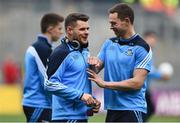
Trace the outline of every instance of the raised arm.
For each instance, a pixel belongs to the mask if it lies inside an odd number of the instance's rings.
[[[89,76],[89,79],[95,82],[99,87],[112,89],[119,90],[127,91],[130,90],[137,90],[141,88],[143,86],[144,82],[145,79],[148,73],[148,71],[144,69],[135,69],[133,76],[134,77],[126,80],[125,80],[117,82],[107,82],[105,81],[93,71],[89,69],[87,70],[88,72],[91,76],[90,78]]]

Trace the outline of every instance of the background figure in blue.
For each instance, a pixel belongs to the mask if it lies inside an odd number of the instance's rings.
[[[91,82],[88,79],[88,75],[86,70],[89,66],[87,62],[87,59],[90,54],[87,48],[88,46],[89,26],[88,21],[89,17],[87,15],[79,13],[72,13],[67,16],[65,20],[65,26],[66,36],[61,40],[62,44],[57,47],[53,52],[49,58],[47,73],[49,80],[45,81],[45,86],[48,91],[53,94],[52,107],[52,122],[87,122],[88,115],[88,111],[98,112],[100,107],[100,102],[93,98],[90,94],[92,94]],[[89,105],[89,107],[86,106]]]
[[[114,32],[116,36],[105,41],[97,57],[90,57],[88,62],[96,68],[96,73],[104,67],[104,80],[99,76],[92,70],[88,69],[88,72],[91,76],[88,78],[93,81],[100,87],[104,88],[104,98],[105,108],[107,111],[106,122],[143,122],[143,114],[146,113],[147,107],[145,98],[146,82],[146,77],[151,68],[151,64],[152,52],[148,44],[135,32],[133,24],[134,20],[134,14],[133,9],[126,4],[120,3],[112,7],[109,11],[109,19],[110,27]]]
[[[57,14],[53,13],[48,13],[43,16],[41,20],[41,30],[42,34],[38,34],[37,41],[30,46],[27,50],[25,56],[25,71],[24,84],[23,105],[23,109],[28,123],[29,122],[39,122],[50,121],[51,119],[51,101],[47,99],[49,99],[49,98],[44,89],[44,77],[47,77],[46,73],[47,59],[50,55],[52,51],[52,42],[57,41],[59,41],[58,40],[62,34],[62,23],[65,19],[63,17]]]
[[[150,86],[152,79],[163,80],[165,81],[170,79],[170,76],[166,74],[164,74],[159,71],[158,72],[158,68],[157,70],[154,65],[152,65],[151,72],[150,71],[147,77],[147,88],[146,93],[147,109],[147,113],[144,118],[145,118],[144,121],[148,121],[148,120],[152,115],[153,113],[154,115],[155,110],[154,105],[152,100],[152,96],[150,90]],[[156,46],[157,41],[157,37],[158,38],[156,33],[152,31],[146,31],[145,33],[144,31],[143,37],[144,35],[144,40],[150,45],[152,49]]]

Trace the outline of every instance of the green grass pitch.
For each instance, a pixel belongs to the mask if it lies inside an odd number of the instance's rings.
[[[21,115],[0,115],[0,122],[25,122],[25,118],[23,114],[19,114]],[[167,116],[169,117],[161,116],[153,116],[150,120],[150,122],[180,122],[180,116],[175,117]],[[89,122],[104,122],[105,120],[105,115],[103,114],[96,114],[92,117],[90,117]]]

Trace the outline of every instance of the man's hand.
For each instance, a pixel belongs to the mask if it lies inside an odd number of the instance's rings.
[[[99,87],[104,88],[105,88],[105,83],[103,79],[99,76],[92,70],[91,69],[87,69],[87,71],[90,76],[89,78],[88,76],[88,79],[95,82]]]
[[[90,94],[84,93],[81,98],[81,100],[85,102],[87,106],[88,105],[93,105],[96,101],[95,100]]]
[[[97,74],[103,67],[103,63],[101,62],[102,61],[97,58],[99,57],[90,56],[88,59],[88,63],[90,67],[90,69],[96,72]]]
[[[100,67],[101,63],[101,62],[97,57],[91,56],[88,58],[88,62],[90,65],[94,65],[96,67]]]
[[[93,111],[93,113],[98,113],[101,105],[101,102],[96,99],[95,98],[95,103],[92,109]]]

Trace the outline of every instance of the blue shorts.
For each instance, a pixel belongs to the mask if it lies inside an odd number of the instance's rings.
[[[144,113],[139,111],[125,110],[107,110],[106,122],[140,122],[142,123],[144,118],[142,117],[144,117]]]
[[[51,109],[43,108],[39,108],[33,107],[23,106],[23,110],[26,117],[27,122],[47,122],[45,121],[49,122],[51,121],[51,117],[52,111]]]

